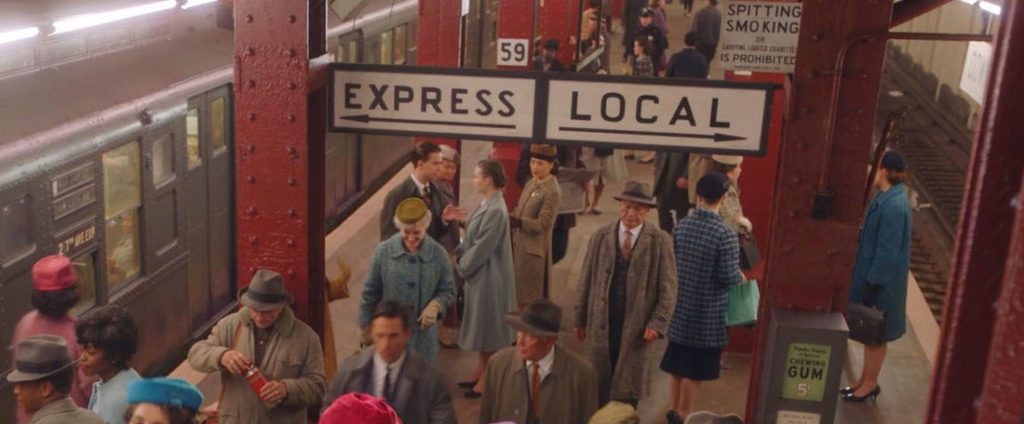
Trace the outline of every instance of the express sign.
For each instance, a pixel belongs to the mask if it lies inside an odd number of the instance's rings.
[[[675,148],[680,150],[751,155],[764,155],[773,90],[772,84],[742,82],[585,75],[336,64],[332,75],[331,130],[338,132],[432,136],[459,138],[608,145],[632,148]]]

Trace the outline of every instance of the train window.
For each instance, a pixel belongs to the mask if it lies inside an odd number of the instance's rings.
[[[350,63],[358,63],[359,59],[358,54],[358,44],[357,40],[350,40],[348,43],[348,57],[347,61]]]
[[[140,268],[140,255],[138,231],[138,209],[130,209],[106,221],[105,239],[107,262],[107,283],[109,287],[113,287],[138,275]]]
[[[32,214],[31,199],[27,194],[17,199],[0,207],[0,263],[9,263],[15,259],[33,250],[34,245],[32,235]]]
[[[210,124],[211,153],[215,154],[221,152],[226,146],[226,112],[225,107],[226,103],[224,97],[219,97],[211,101],[209,114]]]
[[[105,217],[109,219],[126,211],[136,209],[140,202],[140,183],[139,146],[138,142],[131,142],[102,154],[104,186],[104,199]]]
[[[393,59],[392,63],[398,65],[403,65],[406,61],[406,49],[407,41],[406,39],[407,29],[406,25],[401,25],[394,28],[394,38]]]
[[[389,30],[381,33],[380,40],[380,64],[392,64],[393,42],[393,31]]]
[[[72,263],[77,279],[80,295],[80,300],[71,310],[72,316],[76,316],[89,308],[95,304],[96,293],[95,284],[95,262],[94,253],[91,252],[71,259]]]
[[[174,178],[173,156],[174,158],[173,147],[173,140],[172,135],[168,133],[155,141],[152,146],[152,175],[154,186],[159,186]]]
[[[188,163],[188,167],[190,170],[202,164],[202,160],[200,152],[199,120],[198,113],[198,109],[194,108],[190,108],[187,113],[186,118],[186,140]]]

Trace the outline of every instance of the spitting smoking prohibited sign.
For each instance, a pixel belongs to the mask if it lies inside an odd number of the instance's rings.
[[[727,1],[723,4],[723,18],[721,36],[717,56],[724,69],[735,70],[783,73],[792,73],[794,69],[802,9],[802,3]]]

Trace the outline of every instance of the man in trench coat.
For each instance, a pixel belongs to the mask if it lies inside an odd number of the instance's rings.
[[[239,297],[244,308],[218,321],[208,338],[193,345],[188,354],[189,365],[197,371],[207,373],[221,371],[221,383],[224,389],[219,408],[220,424],[269,424],[306,423],[307,408],[316,405],[323,397],[326,387],[323,354],[319,337],[310,327],[296,318],[289,306],[293,297],[285,291],[283,277],[276,272],[261,269],[256,272],[247,288],[243,289]],[[252,366],[256,366],[267,380],[259,396],[247,381],[245,375]]]
[[[578,355],[556,344],[559,332],[562,314],[560,307],[542,297],[533,301],[521,313],[510,313],[505,316],[505,322],[517,330],[517,345],[503,349],[490,358],[486,366],[485,383],[479,418],[481,424],[509,421],[518,424],[586,424],[597,409],[597,388],[593,369],[587,361]]]
[[[620,202],[620,220],[596,230],[589,242],[578,287],[575,320],[575,336],[585,342],[585,352],[597,372],[600,404],[616,399],[634,405],[649,392],[650,371],[646,360],[652,342],[666,333],[676,301],[677,279],[672,239],[667,233],[645,221],[650,208],[657,206],[646,184],[629,180],[620,195],[614,198]]]

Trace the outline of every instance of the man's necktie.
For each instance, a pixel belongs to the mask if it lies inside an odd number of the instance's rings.
[[[532,365],[531,388],[531,407],[535,416],[539,416],[539,405],[540,383],[539,364],[535,361]]]
[[[390,403],[390,389],[391,384],[390,377],[390,364],[385,369],[385,377],[383,387],[383,392],[382,394],[384,399]]]
[[[428,210],[431,206],[431,195],[430,184],[425,184],[422,191],[424,201],[428,207]]]

